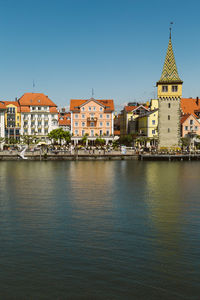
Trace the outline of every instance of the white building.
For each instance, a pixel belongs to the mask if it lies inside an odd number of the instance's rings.
[[[6,107],[4,103],[5,102],[0,101],[0,138],[4,138],[5,136],[5,113]]]
[[[41,93],[25,93],[19,100],[20,107],[21,111],[21,135],[32,135],[44,137],[48,135],[52,130],[58,128],[58,113],[56,104],[51,101],[47,96]]]

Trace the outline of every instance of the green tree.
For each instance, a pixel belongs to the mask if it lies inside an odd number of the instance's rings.
[[[60,142],[60,146],[63,139],[68,143],[71,141],[71,136],[69,132],[65,131],[61,128],[57,128],[59,129],[55,129],[51,131],[48,135],[49,138],[55,142],[56,140],[56,142]]]

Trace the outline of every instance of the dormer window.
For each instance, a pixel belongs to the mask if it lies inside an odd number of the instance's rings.
[[[172,92],[177,92],[178,90],[178,86],[177,85],[173,85],[172,88]]]
[[[103,111],[103,107],[100,107],[100,111]]]
[[[162,92],[168,92],[168,86],[162,86]]]

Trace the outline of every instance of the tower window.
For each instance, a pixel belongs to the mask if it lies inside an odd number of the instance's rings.
[[[170,132],[170,128],[168,128],[168,134]]]
[[[168,102],[168,108],[172,107],[171,106],[170,102],[169,104]]]
[[[170,120],[170,115],[168,115],[168,120]]]
[[[162,92],[168,92],[168,86],[162,86]]]
[[[178,90],[178,86],[176,85],[174,86],[172,86],[172,92],[177,92]]]

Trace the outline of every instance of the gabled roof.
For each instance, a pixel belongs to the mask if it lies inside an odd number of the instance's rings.
[[[195,115],[191,114],[186,114],[182,116],[181,119],[181,124],[182,124],[190,117],[194,118],[197,122],[198,122],[198,121]]]
[[[70,113],[66,113],[63,115],[62,116],[59,112],[58,117],[58,122],[60,126],[70,126],[71,124],[71,115]]]
[[[196,116],[195,113],[196,112],[200,110],[200,99],[196,98],[198,99],[188,98],[181,98],[181,110],[183,114],[192,114]]]
[[[156,83],[183,83],[180,78],[178,74],[178,72],[172,46],[171,37],[170,37],[167,51],[163,68],[162,74],[160,80]]]
[[[126,112],[131,112],[135,110],[136,110],[141,107],[148,111],[149,111],[149,108],[148,107],[141,104],[142,105],[134,106],[125,106],[124,109]]]
[[[57,105],[45,95],[42,93],[25,93],[19,100],[20,105],[23,106],[51,106],[56,107]]]
[[[106,112],[107,111],[114,111],[114,101],[110,99],[106,100],[107,99],[97,99],[91,98],[86,100],[78,99],[71,99],[70,102],[70,111],[79,111],[81,106],[82,106],[90,102],[91,101],[93,101],[97,103],[102,106],[104,106]]]

